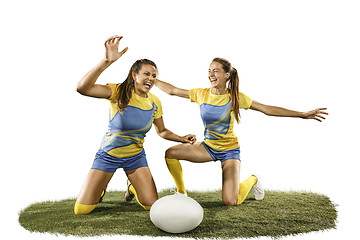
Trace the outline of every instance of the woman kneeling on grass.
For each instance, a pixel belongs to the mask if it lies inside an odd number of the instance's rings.
[[[233,130],[234,118],[239,123],[240,115],[239,108],[250,109],[259,111],[271,116],[292,117],[300,117],[306,119],[314,119],[320,121],[324,118],[322,114],[326,114],[326,108],[320,108],[307,112],[298,112],[278,107],[265,105],[255,101],[239,91],[239,79],[237,71],[227,60],[220,58],[214,58],[210,65],[208,77],[212,88],[200,88],[188,90],[178,88],[168,83],[158,80],[156,81],[155,85],[168,94],[190,99],[192,102],[196,102],[200,107],[200,113],[205,127],[204,136],[204,142],[192,144],[184,144],[171,147],[165,152],[165,157],[168,168],[175,181],[179,193],[186,194],[183,178],[182,167],[178,160],[185,160],[198,163],[220,160],[222,169],[222,200],[225,205],[237,205],[243,202],[252,188],[254,188],[255,200],[262,200],[264,197],[264,191],[261,186],[257,177],[253,175],[240,184],[240,150],[238,140]]]
[[[151,206],[158,198],[156,187],[148,166],[143,146],[145,134],[149,131],[153,122],[159,136],[165,139],[180,142],[193,144],[196,140],[194,135],[188,135],[181,137],[177,135],[165,128],[162,116],[162,107],[159,98],[149,92],[153,85],[157,76],[157,67],[154,62],[146,59],[139,60],[134,63],[129,72],[127,79],[121,84],[114,84],[100,85],[95,83],[102,72],[126,52],[128,48],[124,48],[121,52],[118,52],[119,43],[122,37],[116,36],[110,38],[105,42],[106,56],[99,64],[83,77],[78,84],[77,91],[83,95],[99,98],[104,98],[110,100],[110,114],[109,127],[108,131],[104,137],[100,148],[96,155],[91,169],[84,183],[74,207],[75,214],[86,214],[92,212],[96,206],[101,201],[107,186],[115,171],[119,168],[123,168],[129,180],[128,189],[125,198],[128,202],[135,196],[138,202],[144,209],[149,210]]]

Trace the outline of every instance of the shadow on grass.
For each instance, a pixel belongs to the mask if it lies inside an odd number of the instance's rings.
[[[144,209],[140,208],[136,203],[132,202],[133,203],[119,202],[106,202],[106,204],[105,206],[100,204],[94,209],[92,213],[114,214],[118,213],[125,214],[123,213],[129,214],[141,212],[144,212]]]
[[[214,201],[210,201],[204,202],[206,201],[202,201],[198,203],[202,206],[202,207],[206,209],[217,208],[226,207],[222,202]]]

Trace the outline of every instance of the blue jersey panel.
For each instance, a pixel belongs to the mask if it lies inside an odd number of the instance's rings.
[[[127,146],[133,144],[142,144],[146,133],[151,129],[153,121],[153,117],[155,106],[150,110],[145,110],[132,106],[128,106],[121,115],[118,111],[115,116],[109,122],[109,130],[105,136],[102,143],[102,149],[107,152],[115,148]]]
[[[221,106],[217,106],[209,104],[204,103],[200,105],[200,112],[205,128],[204,134],[205,139],[219,139],[223,137],[229,130],[231,118],[230,114],[232,109],[231,102],[230,100],[226,105]]]

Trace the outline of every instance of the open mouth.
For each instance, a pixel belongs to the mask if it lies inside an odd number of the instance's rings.
[[[145,88],[149,89],[153,86],[152,85],[151,83],[144,83]]]
[[[217,79],[210,79],[210,82],[213,84],[217,82]]]

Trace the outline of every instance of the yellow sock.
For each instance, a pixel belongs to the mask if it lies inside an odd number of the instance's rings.
[[[96,208],[97,204],[91,205],[87,205],[81,204],[76,201],[74,208],[74,213],[77,215],[87,214],[91,212]]]
[[[241,183],[240,182],[239,189],[239,193],[238,200],[237,204],[239,205],[240,204],[245,200],[251,189],[257,182],[257,180],[256,176],[252,175],[246,180]]]
[[[103,190],[102,192],[98,203],[101,203],[103,200],[103,196],[105,195],[105,191],[107,190]]]
[[[177,188],[177,192],[184,194],[186,193],[183,177],[183,173],[181,165],[178,159],[171,159],[165,158],[169,171],[173,178],[175,182]]]
[[[132,194],[134,194],[137,201],[145,210],[150,210],[151,206],[146,206],[141,203],[138,198],[135,188],[134,189],[133,185],[130,185],[129,188],[129,192]]]

